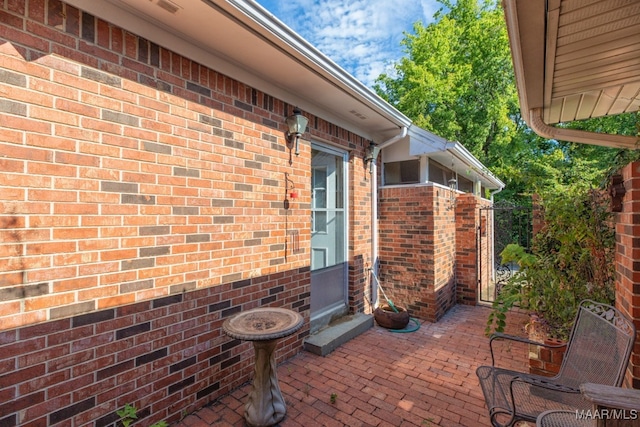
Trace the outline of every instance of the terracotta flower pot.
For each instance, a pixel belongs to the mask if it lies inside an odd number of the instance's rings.
[[[379,326],[389,329],[404,329],[408,325],[410,318],[409,314],[405,308],[395,306],[398,311],[397,313],[388,305],[378,307],[374,311],[374,318]]]

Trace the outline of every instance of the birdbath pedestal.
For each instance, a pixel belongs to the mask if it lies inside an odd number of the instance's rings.
[[[286,406],[278,383],[275,359],[275,349],[279,339],[291,335],[303,326],[303,318],[299,313],[283,308],[263,307],[265,308],[257,308],[240,313],[226,320],[223,324],[223,330],[230,337],[241,340],[253,341],[255,355],[255,372],[252,389],[249,394],[244,413],[245,419],[248,425],[254,427],[273,426],[283,419],[286,413]]]

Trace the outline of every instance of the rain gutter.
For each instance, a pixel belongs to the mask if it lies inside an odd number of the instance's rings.
[[[560,128],[546,124],[543,119],[543,108],[533,108],[529,110],[529,117],[528,124],[535,133],[547,139],[559,140],[586,144],[628,149],[638,149],[640,140],[635,136],[629,136],[614,134],[606,134],[572,129]]]

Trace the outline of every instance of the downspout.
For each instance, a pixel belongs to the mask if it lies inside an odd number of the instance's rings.
[[[382,149],[406,137],[408,130],[406,126],[403,126],[399,134],[383,142],[375,147],[370,171],[371,177],[371,240],[372,244],[371,251],[371,264],[370,269],[378,278],[378,225],[377,218],[378,214],[377,209],[378,204],[377,181],[377,159],[378,155]],[[378,283],[374,278],[370,278],[371,288],[371,302],[374,308],[378,306]]]

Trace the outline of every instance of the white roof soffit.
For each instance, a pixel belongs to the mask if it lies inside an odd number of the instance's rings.
[[[640,108],[640,3],[636,0],[502,0],[504,9],[521,109],[522,117],[535,132],[545,138],[613,147],[639,149],[637,136],[612,135],[560,128],[552,125],[559,123],[636,111]]]
[[[409,119],[348,73],[255,2],[249,0],[64,0],[68,3],[195,61],[335,124],[377,142],[383,141],[397,134],[401,128],[412,124]]]
[[[447,139],[443,138],[414,125],[409,128],[408,134],[410,138],[409,153],[412,156],[428,155],[432,153],[441,151],[445,149],[447,144]]]

